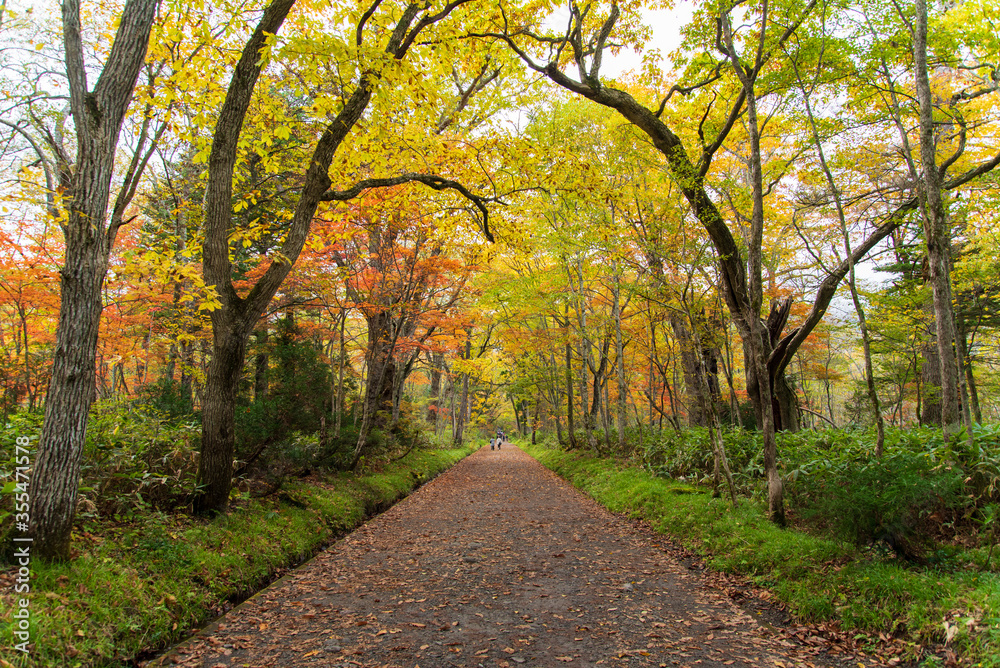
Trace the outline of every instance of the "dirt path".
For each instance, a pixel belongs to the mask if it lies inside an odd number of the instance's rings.
[[[758,623],[702,578],[657,547],[657,537],[601,508],[511,444],[498,451],[482,449],[245,604],[159,662],[164,665],[205,666],[390,666],[435,668],[453,666],[829,666],[824,648],[796,644]]]

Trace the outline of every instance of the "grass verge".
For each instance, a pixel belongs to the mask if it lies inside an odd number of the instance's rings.
[[[712,498],[710,492],[610,460],[536,446],[521,446],[533,457],[609,509],[648,521],[655,529],[703,555],[708,565],[718,570],[750,577],[756,584],[769,588],[801,623],[838,622],[842,629],[856,632],[859,639],[869,639],[869,652],[879,652],[879,642],[892,637],[907,650],[902,658],[923,659],[925,666],[944,665],[931,650],[964,664],[985,668],[1000,668],[1000,579],[996,574],[967,568],[967,563],[957,558],[931,567],[913,566],[839,542],[775,526],[767,520],[764,505],[742,498],[736,510],[723,498]]]
[[[340,474],[287,486],[280,494],[263,499],[243,499],[229,515],[207,522],[183,515],[149,514],[127,525],[101,525],[97,531],[73,537],[79,555],[67,564],[32,563],[30,606],[31,653],[27,655],[15,650],[11,615],[15,609],[14,569],[4,569],[0,598],[0,666],[107,667],[133,665],[138,658],[168,647],[275,579],[285,570],[301,563],[331,541],[360,525],[366,518],[386,508],[472,451],[468,448],[447,450],[415,450],[400,461],[385,466],[381,471],[362,475]]]

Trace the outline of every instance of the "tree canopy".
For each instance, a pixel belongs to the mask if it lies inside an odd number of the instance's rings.
[[[314,435],[322,465],[351,469],[389,443],[429,431],[458,443],[496,429],[553,433],[563,447],[625,453],[646,433],[706,427],[716,462],[726,468],[725,427],[758,429],[770,516],[785,522],[778,432],[851,425],[883,427],[933,423],[949,439],[972,438],[974,424],[997,419],[997,187],[1000,48],[994,0],[951,3],[796,0],[697,4],[672,53],[656,50],[667,26],[646,24],[670,2],[438,2],[274,0],[247,4],[132,0],[111,4],[65,1],[60,8],[4,4],[0,76],[5,92],[0,128],[5,173],[0,250],[0,373],[4,414],[45,407],[32,494],[33,534],[42,555],[67,558],[89,416],[95,399],[141,400],[197,419],[201,432],[191,508],[206,514],[225,513],[236,477],[294,432]],[[608,76],[609,61],[626,51],[644,54],[640,68]]]

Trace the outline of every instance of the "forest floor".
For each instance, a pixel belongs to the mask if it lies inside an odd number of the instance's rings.
[[[706,572],[663,537],[630,520],[610,513],[509,443],[500,452],[482,448],[416,492],[148,666],[388,666],[408,668],[554,666],[848,666],[841,648],[814,635],[802,642],[782,625],[784,613],[754,596],[752,590]],[[852,659],[850,666],[877,665]]]

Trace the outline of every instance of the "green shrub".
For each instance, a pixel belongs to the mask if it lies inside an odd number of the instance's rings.
[[[913,558],[920,556],[930,545],[935,530],[945,523],[969,522],[983,513],[976,508],[992,499],[997,490],[996,449],[986,438],[978,438],[971,446],[962,435],[945,444],[937,429],[888,430],[882,457],[875,457],[874,434],[870,431],[831,430],[780,435],[779,449],[786,468],[786,499],[790,509],[816,526],[827,527],[841,538],[862,545],[881,542],[893,549],[897,555]]]
[[[843,451],[834,457],[805,462],[790,475],[793,481],[788,487],[789,505],[798,509],[804,518],[829,525],[839,537],[861,545],[882,541],[902,556],[913,558],[922,552],[919,544],[923,539],[917,531],[922,519],[935,511],[952,509],[962,503],[962,472],[953,466],[935,465],[927,456],[895,448],[879,458],[852,450]]]
[[[705,481],[714,475],[714,454],[708,428],[691,428],[679,432],[672,430],[664,431],[648,441],[639,454],[641,465],[651,473],[659,477],[691,480],[695,482]],[[736,428],[722,430],[722,435],[727,457],[734,481],[741,492],[752,493],[763,476],[762,443],[759,433]]]

